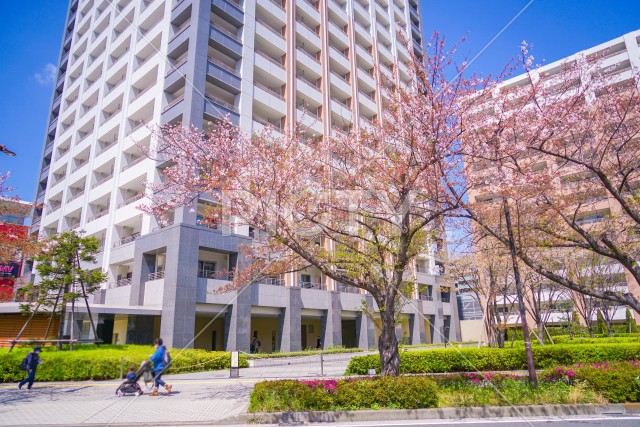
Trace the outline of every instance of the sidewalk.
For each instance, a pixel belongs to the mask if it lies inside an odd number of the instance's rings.
[[[132,396],[116,397],[115,392],[120,380],[47,383],[35,383],[33,391],[18,390],[16,384],[0,384],[0,426],[33,424],[40,425],[72,425],[76,424],[101,425],[132,423],[148,423],[153,425],[170,422],[188,425],[207,422],[211,423],[245,413],[248,407],[250,393],[255,383],[267,379],[290,378],[318,378],[320,371],[319,355],[298,358],[269,359],[264,366],[240,369],[240,378],[230,379],[228,370],[163,376],[164,380],[174,387],[171,396],[162,395],[153,398],[146,393],[139,397]],[[324,355],[324,374],[328,377],[337,377],[343,375],[351,355]]]

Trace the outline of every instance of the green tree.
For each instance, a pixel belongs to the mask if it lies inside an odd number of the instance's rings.
[[[30,302],[22,305],[23,311],[31,313],[44,311],[53,315],[59,313],[61,319],[58,334],[58,340],[62,339],[64,335],[64,321],[67,304],[74,306],[76,301],[80,298],[86,298],[98,290],[107,279],[106,275],[99,270],[90,268],[95,262],[99,244],[95,237],[85,237],[74,231],[69,231],[52,237],[45,248],[35,257],[36,263],[36,268],[40,280],[22,288],[21,291]],[[58,343],[59,349],[62,343]]]
[[[635,321],[634,317],[628,307],[626,310],[626,321],[627,331],[630,333],[637,333],[638,331],[638,327]]]

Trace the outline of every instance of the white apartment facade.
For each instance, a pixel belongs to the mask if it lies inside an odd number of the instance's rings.
[[[554,84],[553,77],[567,64],[588,57],[596,57],[601,59],[601,68],[612,84],[624,84],[631,82],[640,86],[640,81],[634,81],[640,70],[640,29],[546,65],[534,71],[533,78],[549,79],[549,85]],[[558,325],[567,323],[567,314],[558,309],[558,306],[571,300],[571,295],[566,291],[552,291],[544,290],[540,295],[541,306],[550,305],[549,309],[543,316],[548,319],[548,325]],[[632,293],[640,298],[640,288],[631,275],[627,273],[621,265],[615,264],[608,268],[612,280],[615,284],[610,290]],[[592,210],[583,213],[577,222],[584,224],[595,223],[610,215],[614,211],[621,208],[610,196],[594,205]],[[499,307],[503,312],[508,325],[517,326],[521,324],[521,319],[518,313],[517,296],[514,294],[506,297],[502,296],[498,300]],[[490,203],[501,200],[501,196],[488,185],[470,190],[470,200],[475,203]],[[500,86],[505,89],[528,85],[530,76],[520,75],[506,81]],[[564,191],[571,191],[571,186],[579,179],[585,178],[569,170],[561,178]],[[626,305],[610,309],[609,315],[612,322],[621,323],[626,320]],[[462,336],[471,336],[473,331],[463,331]],[[528,325],[535,324],[528,313]],[[490,173],[491,164],[486,164],[487,173]],[[595,311],[592,320],[596,320],[597,313]],[[474,329],[479,326],[474,324]],[[636,315],[636,321],[640,320]]]
[[[100,240],[99,267],[109,275],[109,284],[93,297],[92,308],[98,315],[99,336],[107,342],[145,343],[160,334],[168,345],[248,351],[253,335],[263,342],[263,351],[288,351],[314,346],[319,336],[324,346],[341,345],[374,348],[377,342],[376,323],[357,310],[363,300],[373,307],[373,298],[335,282],[312,269],[297,274],[297,280],[285,286],[279,279],[266,280],[243,292],[214,295],[209,292],[230,278],[219,272],[232,270],[238,262],[238,245],[250,241],[252,232],[241,227],[231,230],[212,229],[200,224],[201,215],[211,202],[203,196],[194,209],[178,209],[169,225],[161,228],[158,222],[138,209],[145,197],[144,182],[156,182],[161,164],[144,156],[139,147],[153,144],[150,126],[188,122],[201,129],[208,122],[226,118],[248,133],[272,124],[277,131],[302,126],[307,137],[328,136],[367,125],[380,115],[385,96],[376,74],[376,63],[387,78],[408,83],[408,47],[420,55],[422,47],[421,14],[417,0],[245,0],[242,4],[234,0],[71,0],[37,192],[38,209],[31,229],[46,236],[75,228]],[[420,285],[416,287],[414,303],[407,306],[398,336],[413,344],[458,338],[456,304],[432,289],[439,285],[436,245],[415,269]],[[89,333],[86,319],[79,327]]]

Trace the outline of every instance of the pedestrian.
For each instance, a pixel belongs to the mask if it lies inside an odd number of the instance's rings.
[[[317,337],[316,349],[321,350],[323,348],[322,341],[320,336]]]
[[[253,353],[260,353],[261,349],[261,343],[259,339],[258,340],[257,332],[254,332],[254,335],[253,340],[250,346],[250,352]]]
[[[161,377],[165,370],[168,368],[171,361],[169,352],[163,344],[162,338],[156,338],[154,342],[155,352],[151,355],[150,359],[154,366],[154,389],[150,396],[158,396],[158,390],[160,386],[163,386],[167,392],[167,396],[171,392],[172,386],[164,382]]]
[[[40,346],[35,346],[32,352],[28,353],[21,365],[21,369],[25,370],[27,374],[26,378],[19,382],[18,388],[21,389],[24,384],[28,383],[27,389],[31,391],[34,381],[37,367],[41,362],[40,356],[41,348]]]

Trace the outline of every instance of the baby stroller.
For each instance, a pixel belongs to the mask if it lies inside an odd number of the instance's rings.
[[[153,372],[150,361],[143,361],[140,366],[133,380],[126,380],[120,384],[115,393],[119,397],[123,396],[127,394],[132,394],[139,396],[143,394],[143,390],[138,383],[138,380],[142,377],[144,377],[145,384],[149,389],[149,383],[153,383]]]

